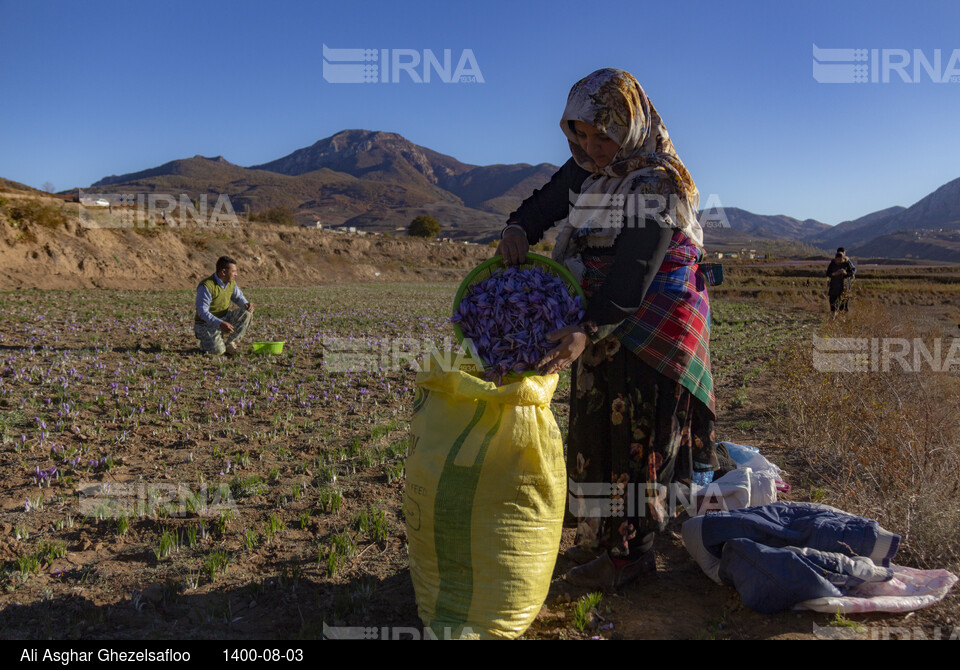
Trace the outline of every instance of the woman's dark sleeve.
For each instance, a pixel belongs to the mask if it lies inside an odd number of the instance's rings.
[[[642,224],[629,225],[622,230],[616,241],[615,259],[599,290],[589,301],[583,321],[595,323],[598,330],[590,332],[591,340],[597,341],[612,333],[622,321],[637,311],[662,264],[675,230],[648,217]]]
[[[561,220],[568,216],[571,205],[569,193],[579,194],[583,182],[590,173],[578,166],[572,157],[550,178],[552,179],[540,189],[534,190],[531,196],[524,200],[520,207],[509,216],[508,225],[520,225],[526,233],[528,242],[533,245],[542,239],[545,231]]]

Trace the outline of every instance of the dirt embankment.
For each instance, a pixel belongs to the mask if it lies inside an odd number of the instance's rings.
[[[43,223],[11,216],[10,202],[0,209],[0,289],[32,288],[53,289],[90,288],[190,288],[213,272],[216,258],[227,254],[238,261],[241,286],[299,286],[348,281],[455,281],[494,252],[490,247],[415,239],[349,235],[257,223],[202,228],[194,224],[178,227],[87,228],[75,213],[77,206],[52,198],[35,198],[64,215],[60,219]]]

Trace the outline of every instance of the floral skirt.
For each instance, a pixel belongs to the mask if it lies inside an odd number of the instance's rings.
[[[589,344],[572,368],[567,464],[571,485],[569,514],[577,518],[577,543],[592,549],[606,549],[616,558],[635,558],[640,546],[649,547],[654,532],[662,531],[677,509],[670,485],[676,482],[690,483],[694,471],[721,470],[714,443],[714,417],[706,406],[681,385],[651,368],[616,339],[609,337],[595,344]]]

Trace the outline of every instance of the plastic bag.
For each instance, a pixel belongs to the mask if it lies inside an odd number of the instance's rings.
[[[566,478],[561,436],[549,406],[559,376],[532,376],[500,387],[466,373],[435,369],[418,373],[411,430],[410,453],[407,460],[405,508],[410,568],[421,620],[437,638],[518,638],[539,612],[548,591],[560,543],[566,491]]]
[[[934,604],[943,599],[958,580],[957,576],[946,570],[922,570],[891,564],[895,577],[887,582],[865,583],[841,597],[827,597],[807,600],[797,604],[796,609],[808,609],[820,612],[834,613],[839,612],[843,613],[890,612],[902,613],[917,610]]]

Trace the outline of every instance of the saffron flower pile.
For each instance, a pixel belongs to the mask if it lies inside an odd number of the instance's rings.
[[[547,339],[547,334],[569,325],[578,324],[584,316],[584,305],[580,296],[571,294],[566,284],[560,277],[537,266],[522,268],[514,266],[498,272],[487,279],[471,285],[462,299],[451,321],[458,323],[465,339],[470,339],[485,367],[484,378],[500,383],[504,376],[511,373],[518,374],[535,369],[536,363],[558,343]]]

